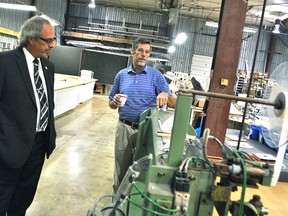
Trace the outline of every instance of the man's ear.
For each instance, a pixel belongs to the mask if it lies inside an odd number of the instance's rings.
[[[133,56],[136,52],[134,49],[131,49],[131,53]]]

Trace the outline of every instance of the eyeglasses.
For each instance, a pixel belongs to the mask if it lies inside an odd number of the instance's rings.
[[[145,50],[144,52],[144,49],[140,48],[136,50],[139,52],[144,53],[148,55],[150,55],[150,50]]]
[[[39,39],[45,42],[50,45],[50,44],[55,43],[56,43],[56,37],[52,38],[47,38],[47,39],[40,37],[39,38]]]

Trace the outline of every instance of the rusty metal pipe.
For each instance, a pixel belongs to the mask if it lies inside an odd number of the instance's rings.
[[[181,93],[184,93],[184,95],[190,95],[188,94],[197,95],[207,96],[209,97],[220,98],[224,99],[242,101],[251,103],[255,103],[272,106],[277,109],[281,107],[280,101],[275,101],[273,102],[261,99],[247,98],[224,94],[209,92],[194,90],[179,89],[180,94]]]

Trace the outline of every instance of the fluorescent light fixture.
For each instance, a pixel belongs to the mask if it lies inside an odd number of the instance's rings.
[[[95,0],[91,0],[88,6],[90,8],[95,8],[96,7],[95,2]]]
[[[279,34],[280,32],[280,27],[281,21],[278,19],[276,19],[274,28],[272,32],[272,33]]]
[[[265,10],[268,9],[270,10],[268,11],[273,11],[277,12],[288,13],[288,6],[284,4],[283,5],[279,4],[280,5],[274,4],[276,5],[270,5],[266,6]]]
[[[58,26],[61,24],[59,22],[44,14],[40,15],[40,17],[41,17],[48,20],[52,26]]]
[[[243,32],[246,32],[255,33],[259,30],[253,28],[245,27],[244,26]],[[208,21],[204,24],[207,26],[211,27],[218,28],[218,23],[214,22],[208,22]]]
[[[246,32],[255,33],[259,30],[253,28],[245,27],[244,26],[243,32]]]
[[[187,37],[186,33],[182,32],[180,33],[179,33],[176,37],[174,41],[175,44],[179,44],[179,45],[184,43],[186,41]]]
[[[0,8],[9,9],[17,10],[32,11],[37,11],[36,7],[35,6],[19,4],[2,3],[0,3],[0,4]]]
[[[218,28],[218,23],[214,22],[210,22],[208,20],[205,24],[206,26],[215,27],[213,28]]]
[[[264,24],[265,22],[268,26],[277,19],[284,20],[287,18],[288,18],[288,6],[286,2],[286,4],[282,3],[284,1],[282,0],[278,0],[273,2],[279,2],[272,5],[268,5],[265,7],[265,11]],[[255,17],[261,17],[262,15],[262,6],[252,6],[247,12]]]
[[[174,45],[171,45],[168,49],[168,53],[174,53],[176,49]]]
[[[287,4],[285,5],[286,4],[280,5],[282,4],[276,5],[277,4],[273,5],[269,5],[265,7],[265,18],[276,20],[275,19],[285,20],[284,19],[288,18],[288,8]],[[261,10],[259,10],[260,14],[259,18],[261,15]]]
[[[281,33],[280,32],[280,25],[275,25],[273,30],[272,33],[277,34]]]

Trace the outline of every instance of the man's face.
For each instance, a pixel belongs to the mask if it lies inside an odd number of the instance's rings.
[[[150,55],[151,48],[149,44],[139,44],[136,50],[132,49],[131,52],[131,53],[133,56],[133,61],[136,65],[140,67],[144,67],[145,66]]]
[[[55,44],[56,40],[55,42],[54,28],[50,25],[44,25],[43,28],[42,33],[41,33],[39,38],[32,41],[33,40],[30,40],[32,52],[33,52],[35,57],[39,57],[42,56],[47,58],[52,48],[54,48]]]

